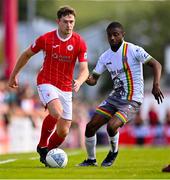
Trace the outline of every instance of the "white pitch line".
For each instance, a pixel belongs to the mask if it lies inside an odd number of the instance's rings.
[[[4,164],[16,161],[19,159],[8,159],[6,160],[0,161],[0,164]],[[80,154],[82,152],[78,152],[76,151],[74,152],[68,153],[69,156],[72,156]],[[38,157],[33,157],[29,158],[29,160],[36,160],[40,158]],[[101,149],[99,151],[101,152],[105,149]]]
[[[0,161],[0,164],[4,164],[16,161],[19,159],[8,159],[6,160]],[[73,153],[68,153],[68,155],[71,155],[69,156],[80,154],[80,152],[71,152]],[[33,157],[29,158],[29,160],[36,160],[40,158],[38,157]]]
[[[40,158],[38,157],[33,157],[29,158],[29,160],[36,160]]]
[[[8,159],[6,160],[0,161],[0,164],[3,164],[13,162],[17,160],[18,159]]]

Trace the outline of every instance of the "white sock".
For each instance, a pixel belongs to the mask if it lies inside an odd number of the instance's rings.
[[[117,134],[115,136],[111,137],[109,135],[109,140],[111,148],[111,152],[117,152],[118,151],[119,139],[119,132],[117,132]]]
[[[96,159],[96,141],[97,143],[96,135],[93,136],[88,138],[89,137],[85,137],[85,142],[88,158],[89,159]]]

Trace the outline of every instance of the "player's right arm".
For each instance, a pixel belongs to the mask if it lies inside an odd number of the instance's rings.
[[[8,84],[11,88],[17,88],[18,86],[18,81],[17,76],[20,71],[27,63],[32,56],[37,53],[44,48],[44,36],[46,35],[38,37],[32,45],[28,48],[20,55],[14,68],[10,76]]]
[[[104,61],[103,55],[102,54],[99,58],[99,60],[97,62],[96,66],[92,72],[89,76],[87,80],[86,81],[87,84],[91,86],[92,86],[96,85],[98,80],[100,76],[106,69],[106,67],[103,61]]]
[[[10,76],[8,83],[9,87],[13,88],[17,88],[18,86],[18,81],[17,76],[20,71],[26,64],[29,60],[35,53],[32,51],[30,47],[28,48],[20,55],[14,68]]]

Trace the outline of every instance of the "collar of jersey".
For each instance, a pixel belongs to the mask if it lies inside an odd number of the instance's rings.
[[[72,32],[69,37],[65,39],[61,38],[58,32],[58,29],[56,29],[56,34],[59,39],[64,42],[70,39],[72,35]]]

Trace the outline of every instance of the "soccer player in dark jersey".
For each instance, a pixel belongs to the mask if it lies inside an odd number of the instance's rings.
[[[44,120],[43,122],[40,140],[37,147],[37,151],[40,155],[40,161],[46,165],[46,160],[45,162],[46,155],[49,150],[57,147],[62,144],[62,143],[69,132],[72,120],[72,90],[78,92],[79,89],[83,82],[87,80],[89,73],[88,69],[87,54],[87,50],[86,45],[84,41],[80,35],[73,31],[75,23],[75,19],[76,15],[75,10],[70,7],[66,6],[60,8],[57,13],[57,18],[56,22],[58,26],[58,28],[39,37],[35,41],[32,45],[21,54],[11,75],[9,81],[9,86],[13,88],[18,88],[18,81],[17,77],[21,69],[24,67],[31,57],[40,51],[43,51],[44,59],[42,67],[38,74],[37,81],[37,87],[40,98],[45,107],[47,107],[49,114]],[[79,62],[79,73],[77,79],[73,79],[73,74],[75,65],[77,58]]]

